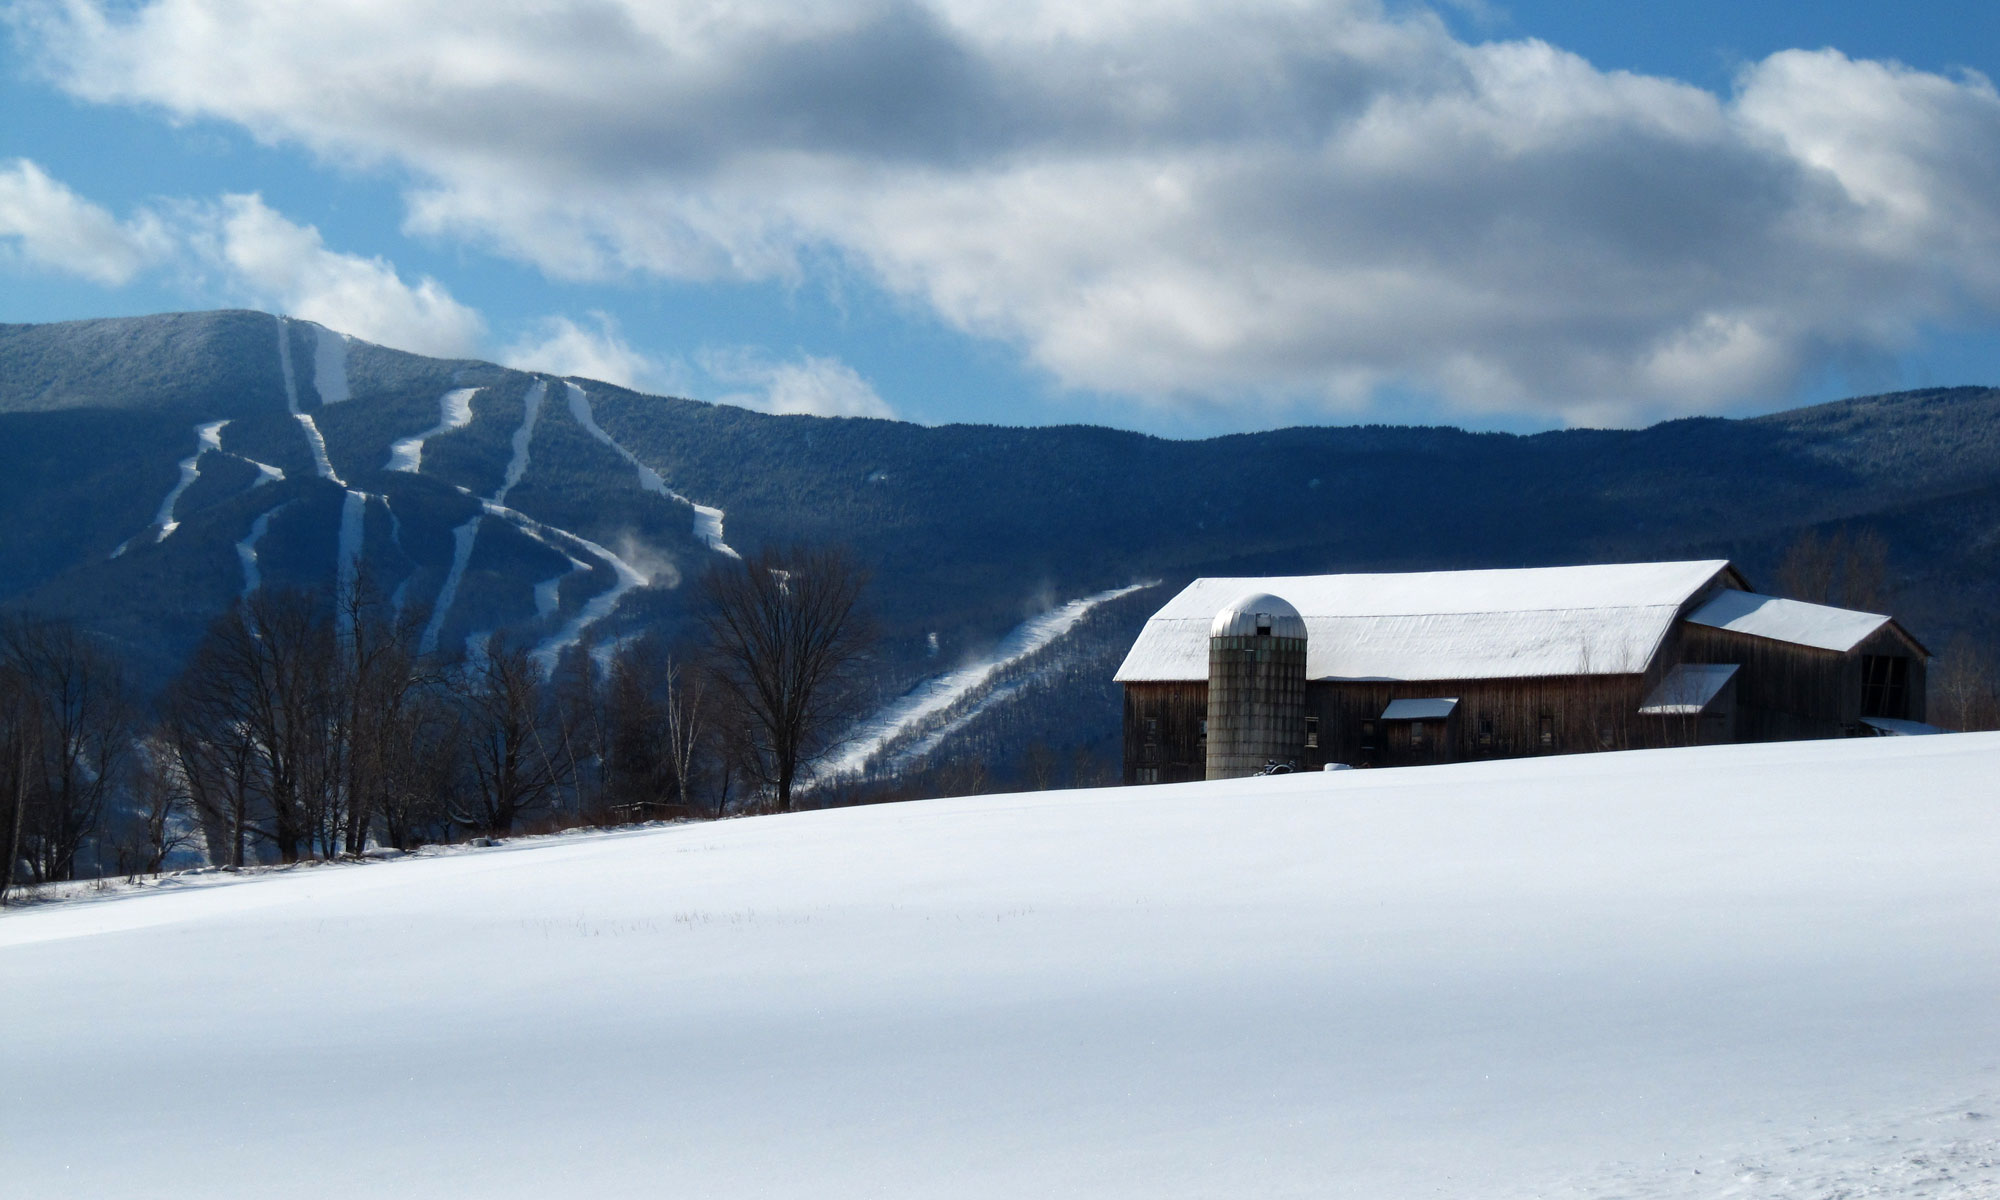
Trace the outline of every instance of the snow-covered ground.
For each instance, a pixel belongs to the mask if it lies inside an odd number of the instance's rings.
[[[785,1197],[1992,1197],[2000,1184],[2000,734],[1683,750],[926,802],[533,842],[481,852],[279,874],[223,886],[43,906],[0,915],[0,1028],[6,1031],[0,1146],[11,1195]]]

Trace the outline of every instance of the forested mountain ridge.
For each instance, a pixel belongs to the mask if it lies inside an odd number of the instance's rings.
[[[114,640],[152,683],[169,675],[209,622],[254,582],[331,587],[346,569],[417,609],[441,609],[431,634],[444,653],[493,632],[543,646],[684,624],[686,584],[725,551],[798,541],[846,543],[873,573],[872,600],[886,634],[879,666],[882,697],[979,655],[1024,619],[1066,601],[1146,580],[1169,586],[1201,574],[1524,565],[1716,555],[1734,558],[1761,581],[1801,530],[1868,529],[1886,538],[1897,613],[1935,648],[1960,630],[1991,639],[1986,600],[2000,576],[2000,390],[1960,387],[1864,398],[1745,420],[1688,419],[1634,431],[1575,430],[1527,436],[1409,427],[1310,427],[1183,442],[1095,427],[1003,428],[767,414],[372,346],[308,323],[247,311],[0,327],[0,604],[68,616]],[[1075,633],[1093,661],[1063,666],[1068,680],[1108,677],[1118,647],[1163,595],[1153,590],[1108,605]],[[1107,738],[1117,722],[1108,680],[1042,712],[1022,734],[1062,744]]]

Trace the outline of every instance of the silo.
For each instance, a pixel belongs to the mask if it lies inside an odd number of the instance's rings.
[[[1209,645],[1206,774],[1207,779],[1238,778],[1258,773],[1270,760],[1300,761],[1305,749],[1305,688],[1307,668],[1307,632],[1299,612],[1283,599],[1264,593],[1251,593],[1236,600],[1219,612],[1212,622]]]

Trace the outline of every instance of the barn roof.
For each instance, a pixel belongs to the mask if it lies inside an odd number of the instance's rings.
[[[1733,632],[1839,652],[1848,652],[1893,620],[1888,616],[1768,596],[1745,591],[1726,590],[1718,593],[1687,618],[1691,623],[1729,630]]]
[[[1206,680],[1209,626],[1217,611],[1247,592],[1269,592],[1296,606],[1307,627],[1308,679],[1438,680],[1637,673],[1645,671],[1681,608],[1719,578],[1740,583],[1726,560],[1495,570],[1251,578],[1196,579],[1149,620],[1114,678],[1119,682]]]

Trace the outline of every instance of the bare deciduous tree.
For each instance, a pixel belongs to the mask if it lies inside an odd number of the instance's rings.
[[[125,764],[134,726],[134,713],[120,664],[67,623],[16,617],[0,626],[0,653],[20,689],[29,742],[38,753],[28,756],[27,796],[20,799],[21,843],[36,882],[72,878],[78,853],[93,830]]]
[[[767,549],[743,561],[728,561],[714,568],[703,580],[703,619],[713,660],[713,678],[743,722],[752,751],[747,762],[780,811],[789,811],[802,770],[830,747],[832,735],[856,709],[855,671],[873,643],[872,629],[859,608],[866,576],[844,551],[798,547],[782,552]]]
[[[1937,661],[1930,675],[1930,721],[1943,727],[1963,731],[1984,730],[2000,727],[2000,677],[1996,677],[1993,661],[1980,644],[1967,635],[1961,634],[1954,638]]]
[[[1788,548],[1776,572],[1777,588],[1783,595],[1808,602],[1835,605],[1881,613],[1892,603],[1888,570],[1889,545],[1885,537],[1875,529],[1867,528],[1852,532],[1842,529],[1824,538],[1810,528],[1799,534]]]
[[[565,733],[560,724],[560,713],[548,696],[544,672],[526,651],[516,646],[492,647],[482,663],[471,670],[462,704],[464,735],[472,784],[452,816],[463,825],[497,835],[511,833],[516,822],[527,813],[545,807],[568,779],[570,762],[564,750]]]

